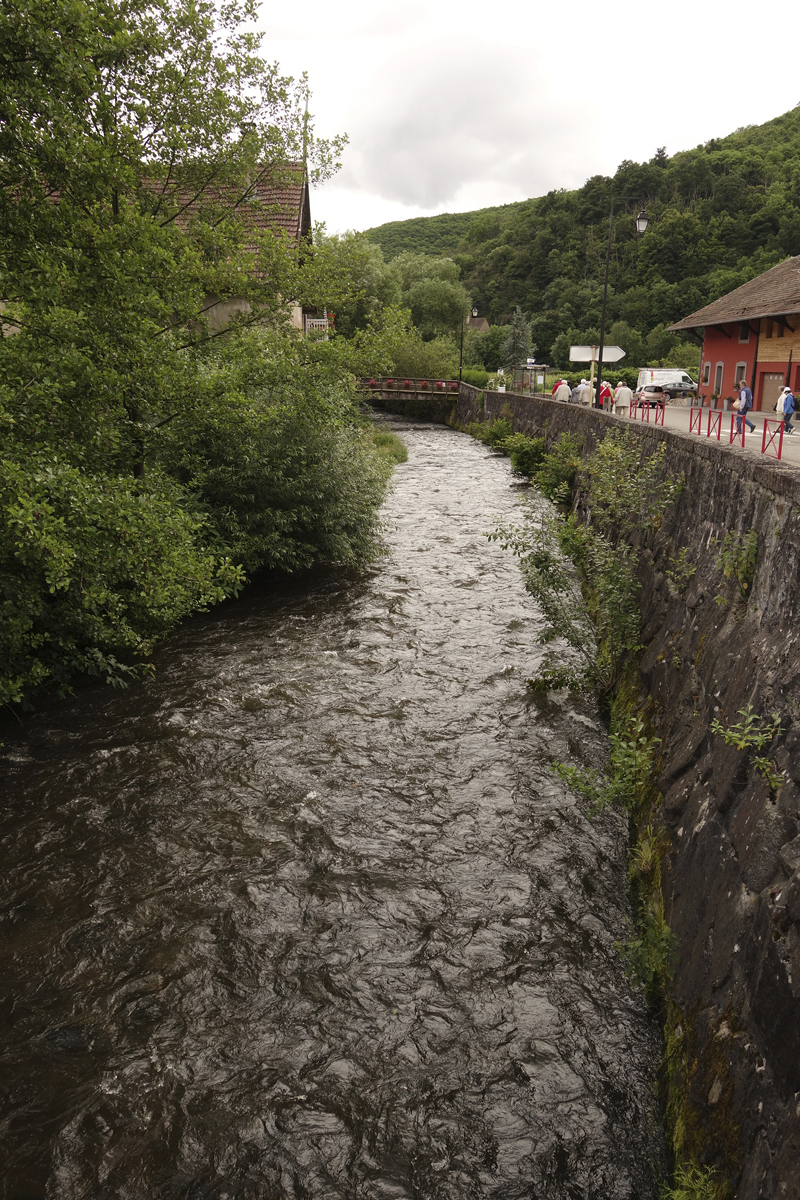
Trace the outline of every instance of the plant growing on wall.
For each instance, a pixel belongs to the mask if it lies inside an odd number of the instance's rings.
[[[746,535],[734,530],[729,530],[725,536],[715,564],[726,579],[735,579],[739,600],[745,603],[754,578],[758,544],[758,535],[755,530],[750,530]],[[727,604],[726,598],[720,593],[716,598],[716,602],[723,605]]]
[[[740,751],[748,751],[761,750],[770,744],[781,728],[781,720],[778,712],[773,712],[770,718],[759,717],[753,710],[753,706],[749,704],[736,713],[742,720],[725,726],[716,717],[711,722],[711,732],[716,736],[721,736],[726,744]],[[776,789],[784,782],[783,776],[774,770],[767,755],[755,754],[752,760],[754,768],[767,781],[771,788]]]

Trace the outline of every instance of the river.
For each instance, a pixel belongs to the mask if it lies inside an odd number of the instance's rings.
[[[436,427],[400,427],[410,448],[385,509],[388,555],[362,576],[327,570],[300,579],[254,585],[241,600],[189,621],[158,654],[156,677],[123,693],[96,686],[4,733],[2,844],[0,1111],[0,1195],[6,1200],[167,1200],[407,1200],[654,1200],[663,1151],[654,1088],[659,1033],[613,948],[630,923],[624,821],[611,813],[593,821],[548,769],[554,757],[601,761],[605,734],[593,702],[565,694],[533,695],[524,686],[540,659],[539,618],[513,558],[483,536],[497,517],[513,515],[520,491],[507,463],[464,435]]]

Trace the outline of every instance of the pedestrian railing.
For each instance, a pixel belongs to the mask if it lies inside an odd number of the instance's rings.
[[[780,460],[782,455],[782,447],[784,428],[784,421],[765,418],[763,426],[761,453]],[[777,449],[775,444],[777,438]]]
[[[690,412],[689,433],[695,432],[702,437],[702,421],[703,409],[700,407],[691,407]]]
[[[708,410],[708,417],[707,437],[716,436],[717,440],[720,440],[721,432],[721,428],[722,410]]]
[[[636,420],[638,413],[639,402],[637,398],[633,396],[630,403],[630,410],[629,414],[631,419]]]
[[[729,445],[736,441],[744,448],[745,444],[746,419],[744,414],[731,413],[730,429],[729,436]]]

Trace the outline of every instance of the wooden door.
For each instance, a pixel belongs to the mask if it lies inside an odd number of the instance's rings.
[[[785,374],[772,372],[762,374],[761,390],[759,408],[768,414],[772,412],[779,396],[784,386]]]

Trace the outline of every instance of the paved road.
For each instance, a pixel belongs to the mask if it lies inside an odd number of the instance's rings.
[[[763,425],[765,418],[773,422],[777,421],[776,415],[771,413],[750,412],[749,417],[757,429],[752,433],[746,429],[745,436],[745,451],[761,456]],[[781,461],[793,465],[800,465],[800,423],[793,422],[796,432],[783,438]],[[671,428],[689,432],[690,409],[677,405],[668,405],[665,414],[665,426]],[[729,444],[731,420],[732,413],[722,411],[721,416],[721,430],[720,443],[724,445]],[[707,436],[709,410],[703,409],[702,422],[703,437]],[[773,455],[777,454],[779,439],[777,435],[772,450]],[[655,412],[651,411],[650,421],[655,421]],[[772,423],[769,430],[773,430],[778,427]],[[621,417],[622,421],[634,419]]]

